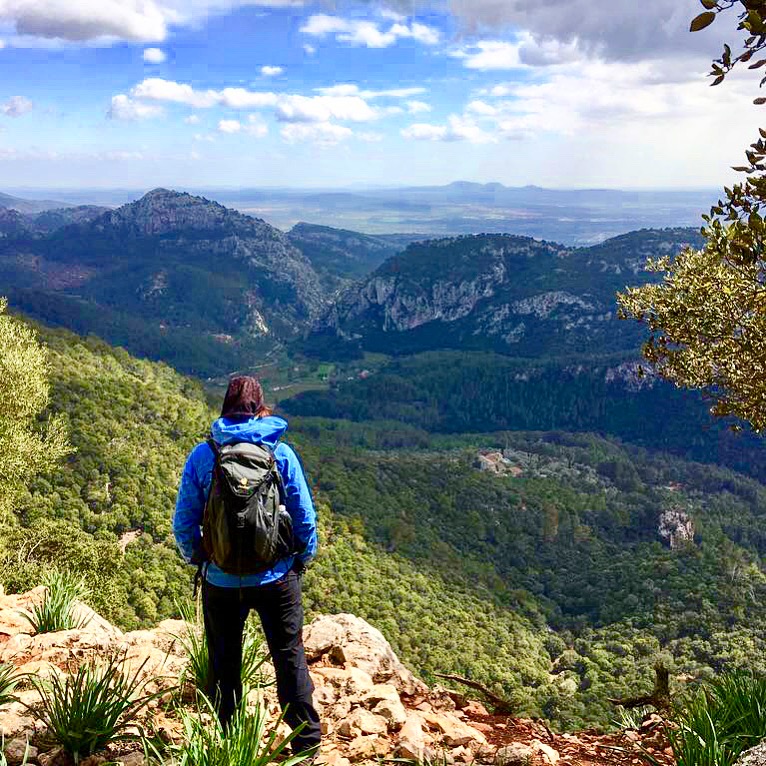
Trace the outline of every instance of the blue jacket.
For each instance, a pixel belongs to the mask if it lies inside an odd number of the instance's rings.
[[[213,439],[220,445],[241,442],[262,443],[272,449],[284,483],[287,509],[292,518],[294,535],[302,552],[297,556],[303,564],[307,564],[317,551],[316,514],[311,494],[298,456],[290,446],[279,441],[289,426],[284,419],[274,416],[260,418],[242,419],[221,418],[214,422],[211,431]],[[210,446],[204,441],[194,448],[186,461],[179,488],[173,522],[173,530],[177,545],[185,561],[191,563],[193,552],[201,550],[202,524],[204,510],[210,489],[215,458]],[[272,569],[258,574],[242,576],[227,574],[211,562],[207,568],[206,580],[214,585],[225,587],[243,587],[266,584],[283,578],[294,565],[294,556],[279,561]]]

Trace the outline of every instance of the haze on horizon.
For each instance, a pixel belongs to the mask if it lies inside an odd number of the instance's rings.
[[[587,0],[432,0],[350,0],[333,8],[307,0],[71,0],[21,0],[0,8],[0,175],[4,190],[93,188],[142,191],[158,186],[183,189],[384,187],[449,184],[457,179],[517,187],[532,184],[555,189],[715,189],[730,181],[747,145],[756,137],[760,114],[752,103],[759,75],[742,71],[718,88],[709,88],[708,65],[734,27],[717,23],[703,33],[689,34],[687,25],[700,8],[698,0],[612,0],[607,9]]]

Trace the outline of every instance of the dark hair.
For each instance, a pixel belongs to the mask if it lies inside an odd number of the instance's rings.
[[[271,414],[271,409],[265,405],[262,386],[257,378],[252,376],[237,376],[230,380],[225,396],[221,412],[221,417],[230,418],[244,417],[248,418],[265,416]]]

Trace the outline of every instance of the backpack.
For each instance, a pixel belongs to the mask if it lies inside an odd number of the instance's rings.
[[[281,559],[295,552],[292,520],[284,505],[284,488],[273,451],[265,445],[242,442],[220,446],[211,438],[207,441],[216,456],[211,485],[203,516],[203,547],[209,559],[227,574],[240,575],[256,574],[270,569]]]

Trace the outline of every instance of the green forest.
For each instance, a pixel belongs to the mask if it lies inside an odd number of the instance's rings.
[[[657,658],[690,683],[731,666],[762,670],[764,621],[760,608],[766,589],[760,561],[766,546],[766,489],[757,479],[586,433],[505,431],[498,433],[462,433],[457,427],[428,430],[423,421],[330,419],[296,415],[289,436],[303,456],[319,505],[321,552],[306,578],[308,613],[351,611],[380,628],[404,660],[430,682],[438,672],[457,673],[482,681],[513,701],[519,712],[543,716],[557,727],[608,726],[617,713],[607,698],[650,690]],[[175,553],[170,527],[178,477],[188,449],[204,436],[215,414],[201,385],[162,364],[139,360],[98,340],[42,328],[41,335],[49,350],[52,413],[62,415],[74,451],[56,468],[27,485],[11,520],[5,522],[0,550],[0,581],[9,592],[35,586],[51,565],[85,574],[96,609],[125,629],[148,625],[177,612],[178,604],[190,596],[192,572]],[[679,514],[693,526],[693,535],[671,546],[659,528],[667,511]],[[503,452],[499,474],[479,469],[480,454]],[[379,411],[392,419],[394,409]]]

